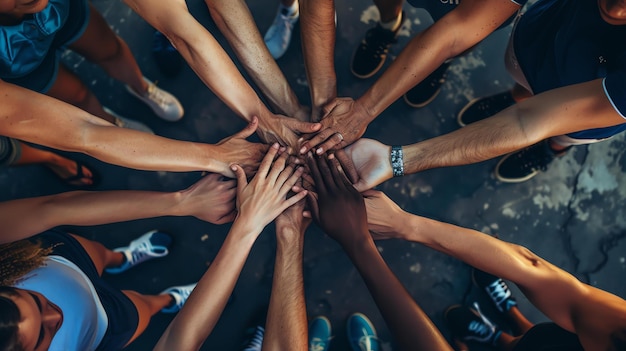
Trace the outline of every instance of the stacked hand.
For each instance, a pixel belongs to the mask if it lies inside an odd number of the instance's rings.
[[[233,178],[235,175],[229,165],[236,163],[240,165],[248,176],[253,176],[259,166],[260,161],[268,149],[268,146],[260,143],[252,143],[245,140],[257,130],[258,122],[258,117],[253,117],[252,121],[241,131],[229,137],[225,138],[215,145],[218,149],[217,154],[220,161],[220,169],[219,173],[227,177]]]
[[[299,166],[294,172],[294,165],[287,164],[288,154],[283,152],[274,162],[273,160],[279,152],[279,146],[276,142],[269,149],[262,161],[254,178],[248,183],[244,170],[238,165],[233,165],[232,169],[237,178],[237,194],[236,207],[238,212],[236,221],[252,232],[260,233],[262,229],[286,209],[304,198],[308,192],[302,191],[287,199],[287,195],[303,174],[303,169]]]
[[[182,213],[194,216],[199,219],[216,224],[221,224],[233,221],[236,215],[235,206],[236,184],[235,180],[223,180],[223,176],[213,173],[204,177],[187,189],[179,193],[181,198],[179,205]]]
[[[321,124],[317,123],[310,123],[301,121],[295,118],[291,118],[280,115],[273,115],[261,121],[257,133],[262,140],[267,143],[272,143],[276,142],[283,146],[290,148],[295,151],[299,149],[299,140],[303,134],[313,133],[321,129]]]
[[[408,214],[403,210],[385,194],[381,191],[369,190],[364,193],[367,215],[368,227],[374,240],[380,240],[394,238],[400,238],[399,225],[406,224],[405,216]]]

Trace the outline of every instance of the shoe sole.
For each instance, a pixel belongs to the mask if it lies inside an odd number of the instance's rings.
[[[540,171],[533,171],[533,173],[521,178],[507,178],[500,175],[498,171],[502,163],[511,156],[514,154],[510,153],[502,158],[497,164],[494,170],[494,174],[497,180],[504,183],[519,183],[524,182],[532,178],[537,175]]]
[[[482,99],[482,97],[478,97],[480,98],[475,98],[468,102],[459,112],[456,119],[459,126],[464,127],[467,125],[467,124],[462,121],[462,115],[472,106],[478,101]]]
[[[385,57],[377,67],[371,72],[369,74],[363,75],[356,73],[353,68],[353,64],[354,60],[357,55],[358,47],[357,48],[353,54],[351,63],[350,68],[352,74],[356,77],[362,79],[367,79],[373,76],[380,71],[380,70],[386,61],[387,57],[387,54]]]
[[[433,101],[439,94],[441,90],[441,86],[439,89],[437,89],[433,96],[426,101],[422,103],[418,104],[413,103],[408,100],[406,93],[403,96],[405,103],[411,107],[416,108],[421,108],[427,105]]]
[[[329,319],[327,317],[323,316],[317,316],[319,317],[315,317],[312,321],[311,319],[311,323],[309,323],[309,331],[311,325],[314,320],[318,319],[322,320],[327,324],[329,333],[329,341],[332,336],[332,326]],[[309,343],[310,341],[312,339],[309,339]],[[328,342],[327,345],[328,347]]]

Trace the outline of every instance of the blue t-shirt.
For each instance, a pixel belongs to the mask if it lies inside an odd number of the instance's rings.
[[[539,0],[522,15],[514,33],[514,47],[516,56],[522,70],[534,94],[561,87],[589,81],[604,77],[604,88],[607,96],[617,111],[622,117],[626,116],[626,26],[617,26],[606,23],[601,17],[596,0]],[[596,129],[570,134],[573,138],[586,139],[608,137],[626,129],[626,123],[613,127]]]
[[[459,5],[461,0],[408,0],[408,3],[412,5],[413,7],[425,9],[432,17],[433,21],[437,21]],[[505,1],[509,1],[522,6],[529,0],[502,0]],[[508,19],[501,27],[508,25],[512,19]]]

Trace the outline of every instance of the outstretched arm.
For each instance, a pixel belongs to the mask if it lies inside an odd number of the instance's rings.
[[[235,176],[229,168],[230,163],[241,163],[252,175],[267,148],[265,145],[247,142],[245,138],[254,133],[258,124],[254,118],[247,128],[215,145],[174,140],[115,126],[78,108],[55,99],[14,85],[0,80],[0,134],[6,136],[62,150],[84,153],[106,162],[134,169],[149,170],[175,171],[179,172],[204,170],[219,173],[229,177]]]
[[[310,133],[319,129],[319,125],[311,124],[273,114],[266,107],[256,93],[240,73],[234,63],[216,40],[189,12],[184,0],[163,1],[159,0],[125,0],[125,3],[129,6],[150,24],[166,36],[181,54],[202,81],[230,108],[242,118],[250,122],[254,115],[259,117],[259,134],[267,142],[279,142],[285,146],[297,146],[298,133]]]
[[[6,243],[23,239],[61,225],[73,225],[82,226],[103,224],[162,216],[193,216],[212,223],[220,224],[232,221],[235,216],[235,180],[222,181],[219,174],[210,174],[185,190],[171,193],[143,191],[113,191],[91,192],[78,191],[40,197],[0,202],[0,221],[3,227],[0,243]]]
[[[625,119],[619,114],[605,94],[602,78],[591,81],[551,90],[527,99],[512,106],[493,116],[444,135],[403,147],[404,157],[404,173],[410,174],[433,168],[462,165],[483,161],[532,145],[547,138],[589,129],[608,127],[625,123]],[[389,156],[390,147],[372,140],[362,139],[345,149],[346,156],[351,159],[359,174],[359,179],[355,186],[361,191],[368,190],[393,176]]]
[[[246,3],[242,0],[225,1],[211,0],[205,0],[214,21],[233,49],[248,73],[266,97],[274,110],[284,115],[294,117],[302,121],[307,121],[309,117],[303,106],[301,106],[296,96],[276,62],[269,52]]]
[[[302,168],[295,170],[292,165],[286,165],[287,153],[282,154],[274,163],[273,159],[278,154],[278,144],[274,144],[267,153],[255,177],[248,184],[245,174],[240,166],[233,166],[237,176],[237,217],[217,256],[192,293],[184,306],[168,327],[156,345],[155,350],[198,350],[212,331],[218,321],[242,269],[252,245],[265,226],[273,220],[288,207],[303,199],[306,194],[300,193],[288,199],[287,194],[297,182],[302,173]]]
[[[303,257],[304,235],[310,220],[303,218],[304,199],[285,211],[276,220],[276,229],[277,247],[272,290],[268,312],[263,343],[263,350],[282,351],[291,351],[306,350],[308,341],[307,320],[303,279]]]
[[[336,160],[328,161],[325,156],[316,160],[309,156],[309,167],[315,182],[318,198],[318,206],[310,206],[318,209],[317,219],[321,227],[334,239],[338,241],[359,271],[395,339],[402,350],[453,350],[432,322],[415,302],[381,257],[368,231],[366,210],[363,198],[354,188],[342,171],[338,170],[339,164]],[[310,196],[311,202],[315,199]]]
[[[570,274],[539,257],[524,247],[503,241],[477,231],[413,215],[403,211],[383,193],[378,191],[365,192],[369,226],[376,238],[397,238],[421,243],[438,251],[445,253],[481,270],[516,283],[532,303],[547,316],[563,328],[578,334],[586,350],[607,350],[605,338],[614,331],[626,328],[626,320],[623,316],[626,311],[626,304],[624,300],[616,296],[583,283]],[[593,335],[597,336],[594,341]]]
[[[324,125],[324,129],[329,128],[343,135],[343,141],[333,137],[332,133],[321,133],[305,145],[304,153],[311,147],[319,145],[323,153],[337,145],[346,146],[356,141],[363,133],[370,122],[407,91],[420,82],[441,65],[445,60],[456,56],[476,45],[496,29],[521,7],[510,0],[462,0],[456,8],[425,30],[414,37],[377,81],[356,101],[344,102],[345,107],[333,109],[327,117],[334,121]]]

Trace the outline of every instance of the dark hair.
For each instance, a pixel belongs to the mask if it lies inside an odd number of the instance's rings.
[[[17,296],[18,294],[15,288],[3,286],[0,286],[0,351],[23,351],[23,348],[18,339],[18,325],[21,319],[21,315],[18,307],[13,300],[8,297],[13,296]]]
[[[22,278],[30,271],[43,265],[46,257],[52,252],[52,247],[42,248],[40,242],[35,242],[27,240],[21,240],[15,242],[4,244],[0,244],[0,286],[12,286]]]

